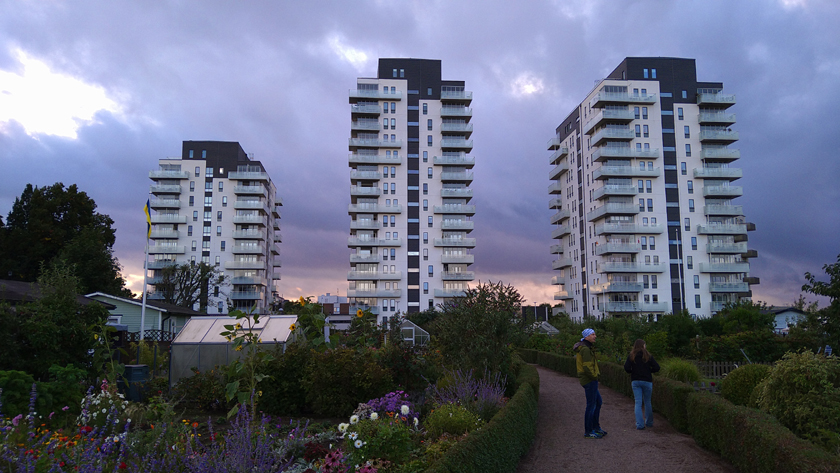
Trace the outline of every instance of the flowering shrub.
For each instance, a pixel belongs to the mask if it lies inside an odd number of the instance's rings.
[[[500,373],[491,374],[486,371],[483,379],[476,379],[471,371],[467,372],[456,370],[448,373],[434,385],[430,385],[429,390],[432,398],[437,405],[454,404],[461,405],[478,416],[482,420],[489,421],[498,411],[504,405],[505,399],[504,395],[505,391],[506,379],[502,378]]]
[[[347,348],[338,348],[320,353],[312,353],[312,359],[302,382],[307,394],[307,400],[315,412],[321,415],[335,417],[342,417],[353,411],[359,399],[367,399],[387,393],[393,386],[390,373],[376,363],[372,350],[364,349],[358,352]]]
[[[436,438],[445,433],[456,435],[461,435],[472,431],[482,426],[484,423],[477,415],[463,406],[455,404],[444,404],[432,411],[426,419],[424,424],[430,436]]]
[[[225,395],[226,378],[222,370],[217,367],[213,369],[201,372],[193,366],[193,376],[182,378],[177,382],[173,389],[173,398],[178,399],[186,407],[212,412],[225,410],[229,407]]]
[[[381,417],[374,411],[369,417],[361,419],[356,415],[351,416],[349,424],[345,423],[339,425],[339,431],[344,435],[345,445],[351,464],[362,465],[375,460],[398,464],[406,463],[414,447],[413,430],[404,422],[395,418]]]
[[[118,393],[116,387],[108,383],[104,378],[101,383],[98,391],[91,387],[81,403],[81,413],[76,420],[79,425],[91,426],[104,426],[112,422],[115,426],[121,422],[120,418],[128,405],[128,402],[124,400],[123,394]]]
[[[402,391],[396,391],[387,394],[381,398],[373,399],[364,404],[376,414],[403,423],[408,426],[413,427],[417,427],[419,414],[415,409],[412,402],[409,399],[409,395]]]

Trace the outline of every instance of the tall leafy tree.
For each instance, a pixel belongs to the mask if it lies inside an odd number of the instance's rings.
[[[220,286],[224,283],[225,278],[217,267],[204,263],[189,262],[184,264],[167,266],[161,272],[161,281],[155,284],[156,294],[162,295],[164,302],[192,309],[198,303],[200,312],[206,312],[208,304],[220,300],[225,296],[220,292],[216,294],[215,287]]]
[[[802,290],[808,293],[829,298],[829,305],[826,307],[817,311],[817,320],[825,334],[829,344],[836,349],[840,349],[840,255],[838,255],[836,263],[826,264],[822,268],[828,277],[828,281],[821,281],[814,275],[809,272],[804,273],[807,283],[802,286]]]
[[[125,282],[120,273],[120,266],[113,254],[115,235],[112,219],[107,215],[96,212],[96,203],[84,192],[79,190],[75,184],[65,188],[61,182],[47,187],[39,187],[28,184],[19,198],[15,200],[4,227],[0,227],[0,278],[34,282],[44,268],[60,259],[75,267],[75,273],[79,280],[79,291],[84,292],[100,291],[117,295],[131,296],[125,288]]]

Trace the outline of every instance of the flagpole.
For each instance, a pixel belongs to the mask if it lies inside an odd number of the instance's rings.
[[[141,309],[140,332],[140,341],[144,341],[145,325],[145,318],[147,295],[148,266],[149,237],[151,232],[150,207],[150,203],[148,199],[145,210],[147,221],[147,237],[145,247],[143,268],[144,274],[143,288]]]

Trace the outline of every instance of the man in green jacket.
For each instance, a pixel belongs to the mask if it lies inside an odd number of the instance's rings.
[[[596,335],[594,329],[588,328],[582,332],[582,339],[575,346],[577,373],[581,384],[585,391],[586,399],[586,407],[584,419],[585,427],[585,438],[592,439],[599,439],[608,433],[600,427],[599,419],[602,399],[598,389],[598,382],[600,373],[594,346]]]

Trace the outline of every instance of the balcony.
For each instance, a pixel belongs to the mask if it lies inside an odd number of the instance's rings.
[[[146,265],[147,269],[162,269],[179,263],[173,260],[154,260],[152,261],[148,261]]]
[[[154,224],[179,223],[183,224],[187,222],[187,216],[183,215],[163,214],[156,214],[151,216],[151,223]]]
[[[239,291],[233,290],[228,294],[229,298],[233,300],[260,300],[264,297],[264,293],[261,291]]]
[[[441,263],[446,264],[474,264],[474,255],[470,254],[447,254],[445,253],[441,255]]]
[[[662,263],[625,262],[612,262],[606,261],[598,264],[598,271],[601,273],[663,273],[666,269],[666,264]]]
[[[434,297],[439,298],[447,298],[462,297],[466,294],[464,289],[444,289],[434,288]]]
[[[559,239],[567,235],[571,235],[571,227],[567,224],[557,226],[552,232],[550,237],[553,239]]]
[[[457,272],[453,272],[445,271],[441,273],[441,280],[452,280],[467,281],[471,281],[475,279],[475,273],[471,271]]]
[[[760,279],[759,277],[755,277],[747,276],[748,277],[744,277],[743,281],[748,284],[752,285],[756,285],[760,284]]]
[[[246,171],[241,172],[237,171],[238,172],[230,172],[227,179],[234,180],[261,181],[268,181],[269,177],[266,172],[256,171]]]
[[[167,229],[152,229],[150,239],[175,239],[179,238],[180,234],[179,230]]]
[[[710,254],[741,254],[747,251],[747,242],[736,242],[731,243],[708,243],[706,246],[706,252]]]
[[[573,266],[573,260],[569,257],[565,257],[563,258],[559,258],[552,261],[552,270],[558,270]]]
[[[440,131],[443,133],[458,133],[471,134],[473,131],[473,124],[467,123],[442,123],[440,126]]]
[[[550,165],[556,165],[561,160],[568,156],[568,147],[558,147],[551,155],[549,161]]]
[[[475,163],[475,158],[471,156],[466,155],[466,153],[462,153],[457,155],[453,155],[433,156],[433,164],[437,166],[462,166],[468,168],[472,168]]]
[[[190,173],[187,171],[163,170],[154,170],[149,172],[149,179],[177,179],[181,180],[190,178]]]
[[[564,290],[559,290],[554,292],[553,297],[554,300],[569,300],[574,298],[570,295],[568,291]]]
[[[732,282],[728,283],[716,282],[709,282],[709,292],[716,293],[744,293],[750,290],[748,283],[744,282]]]
[[[399,238],[395,239],[379,239],[363,237],[356,237],[352,236],[348,238],[348,247],[398,247],[402,246],[402,239]]]
[[[267,222],[266,217],[258,215],[235,215],[233,218],[233,224],[247,224],[251,225],[255,224],[257,225],[266,226]]]
[[[549,139],[547,143],[547,150],[551,151],[552,150],[558,150],[561,148],[562,144],[562,140],[558,137],[554,137],[554,138]]]
[[[265,278],[261,277],[238,276],[236,277],[232,277],[230,281],[232,285],[258,285],[265,286],[267,282]]]
[[[259,210],[267,214],[269,213],[267,202],[261,201],[235,200],[233,203],[233,208],[239,210]]]
[[[562,194],[563,188],[562,190],[563,184],[559,182],[554,182],[548,186],[548,190],[549,194]]]
[[[550,254],[563,254],[565,250],[564,251],[564,246],[561,242],[560,244],[554,244],[550,246]]]
[[[736,121],[736,115],[731,113],[717,112],[708,112],[700,111],[698,118],[699,122],[702,126],[706,124],[713,125],[719,125],[728,126],[734,124]]]
[[[234,194],[241,195],[266,195],[266,187],[260,185],[256,186],[234,186]]]
[[[731,161],[736,160],[740,158],[740,149],[733,149],[722,147],[701,147],[701,156],[703,159]]]
[[[747,224],[699,224],[697,227],[697,233],[703,235],[738,235],[747,233]]]
[[[660,234],[665,230],[661,224],[649,225],[643,225],[632,223],[606,223],[604,224],[596,225],[595,228],[596,235],[611,234],[634,234],[638,233],[653,234]]]
[[[616,140],[629,141],[635,138],[635,132],[629,128],[625,127],[619,128],[611,128],[602,128],[594,134],[591,140],[592,146],[597,146],[605,140]]]
[[[645,159],[657,159],[659,156],[659,149],[635,149],[628,146],[605,146],[595,149],[592,155],[592,161],[599,162],[612,158]]]
[[[440,101],[455,101],[462,102],[466,101],[468,102],[472,100],[473,93],[470,91],[454,91],[448,90],[444,91],[442,90],[440,94]]]
[[[641,245],[638,243],[631,243],[609,243],[596,245],[595,251],[595,255],[618,254],[637,253],[641,251]]]
[[[434,247],[459,247],[474,248],[476,244],[476,238],[435,238],[434,241]]]
[[[551,279],[551,285],[565,285],[570,283],[570,282],[567,277],[568,276],[553,276]]]
[[[700,263],[699,268],[701,273],[749,273],[749,263],[743,262],[733,262],[731,263]]]
[[[741,168],[718,167],[715,168],[711,167],[705,167],[703,168],[695,168],[693,172],[695,178],[700,179],[717,179],[736,180],[743,177],[743,172]]]
[[[395,156],[381,155],[375,155],[352,153],[350,153],[348,161],[350,165],[357,164],[384,164],[397,165],[401,164],[401,158],[399,155]]]
[[[399,280],[403,278],[401,272],[385,273],[374,271],[358,271],[352,270],[348,272],[347,279],[348,281],[355,280],[368,280],[372,281],[379,280]]]
[[[755,258],[758,257],[758,251],[754,249],[748,249],[741,253],[742,260],[743,259]]]
[[[351,114],[368,114],[379,115],[381,112],[380,106],[377,104],[352,104],[351,107]]]
[[[639,167],[631,166],[617,166],[603,165],[593,171],[593,175],[594,179],[603,179],[627,177],[642,177],[655,178],[661,175],[661,168],[647,169],[640,169]]]
[[[364,180],[378,180],[382,179],[382,173],[378,171],[362,171],[352,170],[350,177],[351,181]]]
[[[379,197],[382,193],[381,188],[377,187],[369,187],[355,186],[351,186],[350,192],[352,196],[374,196]]]
[[[634,215],[639,213],[639,205],[635,203],[605,203],[605,204],[586,214],[586,219],[591,222],[606,216],[615,215]]]
[[[441,189],[441,197],[446,198],[462,198],[471,199],[473,196],[473,189],[465,187],[463,188],[445,188]]]
[[[350,254],[350,263],[356,264],[357,263],[380,263],[382,260],[381,256],[377,253],[366,254]]]
[[[472,117],[472,111],[469,107],[449,106],[442,106],[440,110],[441,117]]]
[[[656,103],[657,97],[654,95],[630,95],[629,93],[611,92],[598,92],[590,101],[590,107],[595,108],[600,108],[605,106],[608,104],[651,104]]]
[[[394,141],[374,139],[360,138],[348,138],[348,144],[350,148],[364,147],[365,148],[402,148],[402,140],[394,140]]]
[[[433,210],[435,214],[446,214],[469,215],[475,215],[475,205],[457,204],[443,204],[445,205],[435,206],[434,205]]]
[[[168,245],[148,245],[148,254],[183,254],[187,251],[185,246]]]
[[[739,140],[739,134],[738,132],[725,129],[701,129],[699,136],[701,143],[709,143],[713,142],[729,144]]]
[[[563,174],[569,171],[569,163],[564,161],[552,169],[549,175],[549,180],[559,180]]]
[[[440,140],[440,148],[450,148],[470,150],[473,148],[473,140],[448,138],[444,138]]]
[[[630,185],[606,185],[593,191],[593,197],[594,199],[598,200],[605,197],[616,196],[635,196],[637,193],[637,187]]]
[[[671,309],[667,302],[644,303],[640,301],[630,302],[615,302],[609,301],[604,303],[603,308],[604,311],[612,313],[625,313],[648,312],[669,312]]]
[[[617,282],[609,282],[590,286],[590,292],[593,294],[618,293],[633,292],[637,293],[642,291],[643,287],[642,282],[619,281]]]
[[[261,245],[234,245],[231,250],[231,253],[236,254],[256,254],[261,255],[265,254],[265,247]]]
[[[724,108],[728,108],[736,103],[736,96],[719,93],[702,93],[697,95],[697,104],[701,106],[706,105],[713,105],[717,108],[723,107]]]
[[[402,97],[402,91],[397,91],[389,93],[385,93],[384,90],[380,90],[378,89],[349,89],[349,97],[351,100],[363,99],[380,100],[399,101]]]
[[[743,215],[743,206],[739,205],[705,205],[704,208],[704,215],[729,216],[739,216]]]
[[[348,290],[347,297],[354,298],[373,298],[371,297],[380,298],[397,298],[401,297],[401,289],[393,290],[388,290],[376,288],[371,288],[369,289],[356,289]]]
[[[378,220],[366,219],[364,220],[352,220],[350,224],[350,230],[369,229],[378,229],[383,227]]]
[[[550,199],[549,204],[549,209],[558,209],[562,208],[562,199],[560,198],[553,198],[555,199]]]
[[[553,225],[561,222],[565,220],[570,218],[570,211],[567,209],[563,210],[560,210],[551,217],[550,223]]]
[[[181,201],[178,199],[150,199],[150,207],[153,209],[176,209],[181,207]]]
[[[474,228],[474,222],[470,220],[449,220],[443,219],[440,224],[440,228],[443,230],[461,230],[472,231]]]
[[[151,185],[150,188],[150,192],[155,195],[160,194],[181,194],[181,185]]]
[[[377,120],[353,120],[351,123],[351,130],[366,131],[378,131],[383,125]]]
[[[229,270],[246,269],[265,269],[266,265],[266,261],[237,261],[225,261],[224,265],[225,269]]]
[[[445,171],[440,173],[440,180],[444,182],[472,182],[474,175],[472,172],[462,171],[448,172]]]
[[[703,193],[704,197],[725,197],[732,198],[739,197],[743,195],[743,188],[740,186],[703,186]]]
[[[606,122],[617,122],[626,124],[635,119],[634,112],[628,109],[619,110],[613,109],[603,109],[591,118],[586,124],[583,129],[583,134],[589,134],[595,128],[602,125]]]

